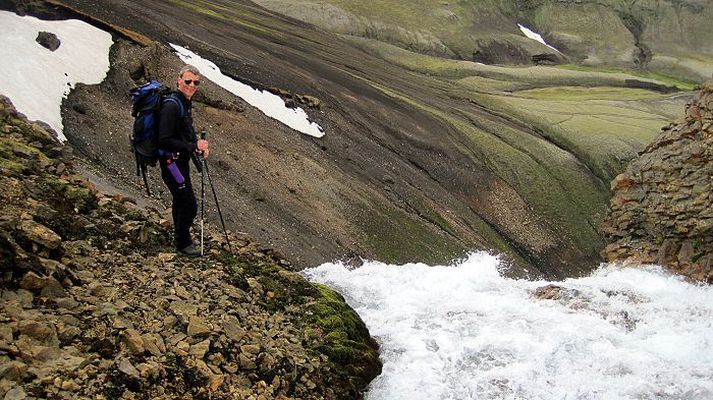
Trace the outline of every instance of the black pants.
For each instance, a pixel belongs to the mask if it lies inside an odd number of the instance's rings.
[[[192,241],[190,233],[190,229],[197,214],[197,203],[190,178],[190,164],[189,160],[178,159],[175,162],[184,178],[185,182],[181,185],[178,184],[168,168],[165,162],[160,162],[162,178],[172,195],[172,214],[175,232],[175,244],[178,249],[182,249],[190,245]]]

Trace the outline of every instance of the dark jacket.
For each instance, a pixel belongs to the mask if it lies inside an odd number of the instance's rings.
[[[179,159],[186,160],[194,153],[197,147],[197,139],[193,126],[191,100],[186,99],[181,91],[174,91],[171,95],[180,101],[183,105],[184,112],[181,116],[181,111],[178,105],[172,101],[164,101],[159,116],[159,148],[161,151],[179,154]]]

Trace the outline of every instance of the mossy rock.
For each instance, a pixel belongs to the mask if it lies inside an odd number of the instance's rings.
[[[310,306],[302,323],[317,326],[323,333],[322,342],[316,349],[330,357],[330,361],[336,365],[335,372],[348,380],[354,391],[361,387],[365,387],[372,379],[381,373],[381,363],[378,357],[378,345],[370,336],[368,330],[356,312],[349,306],[340,294],[326,286],[321,284],[312,283],[312,285],[320,294]]]

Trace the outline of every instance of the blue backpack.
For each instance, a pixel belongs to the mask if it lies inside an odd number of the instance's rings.
[[[156,166],[159,157],[158,138],[158,124],[161,107],[168,101],[178,104],[180,117],[186,114],[182,103],[171,90],[153,79],[151,82],[133,89],[129,92],[132,99],[132,117],[134,118],[133,129],[131,136],[131,144],[136,160],[137,176],[142,176],[149,196],[151,195],[146,175],[147,166]]]

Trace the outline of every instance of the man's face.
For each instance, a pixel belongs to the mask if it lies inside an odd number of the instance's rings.
[[[180,76],[177,81],[179,90],[183,93],[186,98],[190,100],[197,90],[200,80],[200,76],[193,73],[189,71],[186,71],[181,78]]]

